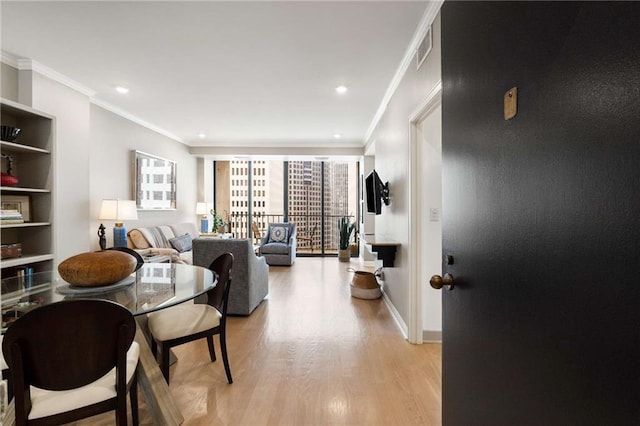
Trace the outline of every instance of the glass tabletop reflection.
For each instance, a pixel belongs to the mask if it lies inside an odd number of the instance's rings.
[[[2,331],[23,314],[41,305],[69,299],[85,298],[112,300],[126,307],[135,315],[142,315],[187,301],[205,293],[217,284],[217,275],[207,268],[191,265],[171,263],[145,263],[138,271],[118,283],[97,287],[85,287],[71,286],[52,271],[34,273],[27,277],[2,278],[1,286]]]

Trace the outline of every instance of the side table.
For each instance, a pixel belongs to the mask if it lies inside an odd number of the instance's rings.
[[[154,251],[151,248],[146,251],[141,251],[139,252],[143,259],[145,263],[171,263],[171,256],[166,254],[162,254]]]
[[[233,238],[233,234],[231,233],[201,233],[198,235],[202,238],[213,238],[228,239]]]

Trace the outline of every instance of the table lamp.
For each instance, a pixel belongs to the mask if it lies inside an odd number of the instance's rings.
[[[201,215],[201,233],[208,233],[209,227],[209,215],[208,217],[209,211],[208,204],[204,202],[197,202],[196,207],[196,214]]]
[[[113,241],[114,247],[127,247],[126,229],[123,224],[123,220],[138,220],[136,202],[132,200],[103,199],[99,219],[104,220],[116,220],[113,231]],[[101,236],[100,246],[106,245]],[[101,223],[100,227],[104,229],[104,227]],[[100,228],[99,229],[99,236],[100,234]]]

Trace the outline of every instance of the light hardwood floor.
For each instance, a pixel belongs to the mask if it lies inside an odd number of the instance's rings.
[[[412,345],[406,342],[382,300],[364,300],[351,298],[349,291],[350,273],[346,271],[348,263],[339,263],[336,258],[298,258],[292,267],[271,267],[269,272],[270,292],[268,298],[248,317],[230,317],[228,323],[228,348],[234,384],[227,384],[217,341],[218,361],[210,363],[205,339],[174,348],[179,361],[171,367],[171,390],[185,419],[184,425],[399,425],[441,425],[441,344]],[[113,423],[113,415],[109,413],[76,423],[80,425],[106,425]],[[141,424],[152,424],[142,400],[139,408]],[[358,260],[352,259],[351,266],[359,267]]]

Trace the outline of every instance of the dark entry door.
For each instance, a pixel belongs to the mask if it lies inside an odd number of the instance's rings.
[[[453,255],[453,265],[444,264],[443,271],[454,275],[455,289],[443,291],[443,425],[640,425],[640,3],[512,2],[445,2],[442,11],[444,254]],[[504,119],[503,96],[513,86],[518,88],[517,116],[509,121]]]

